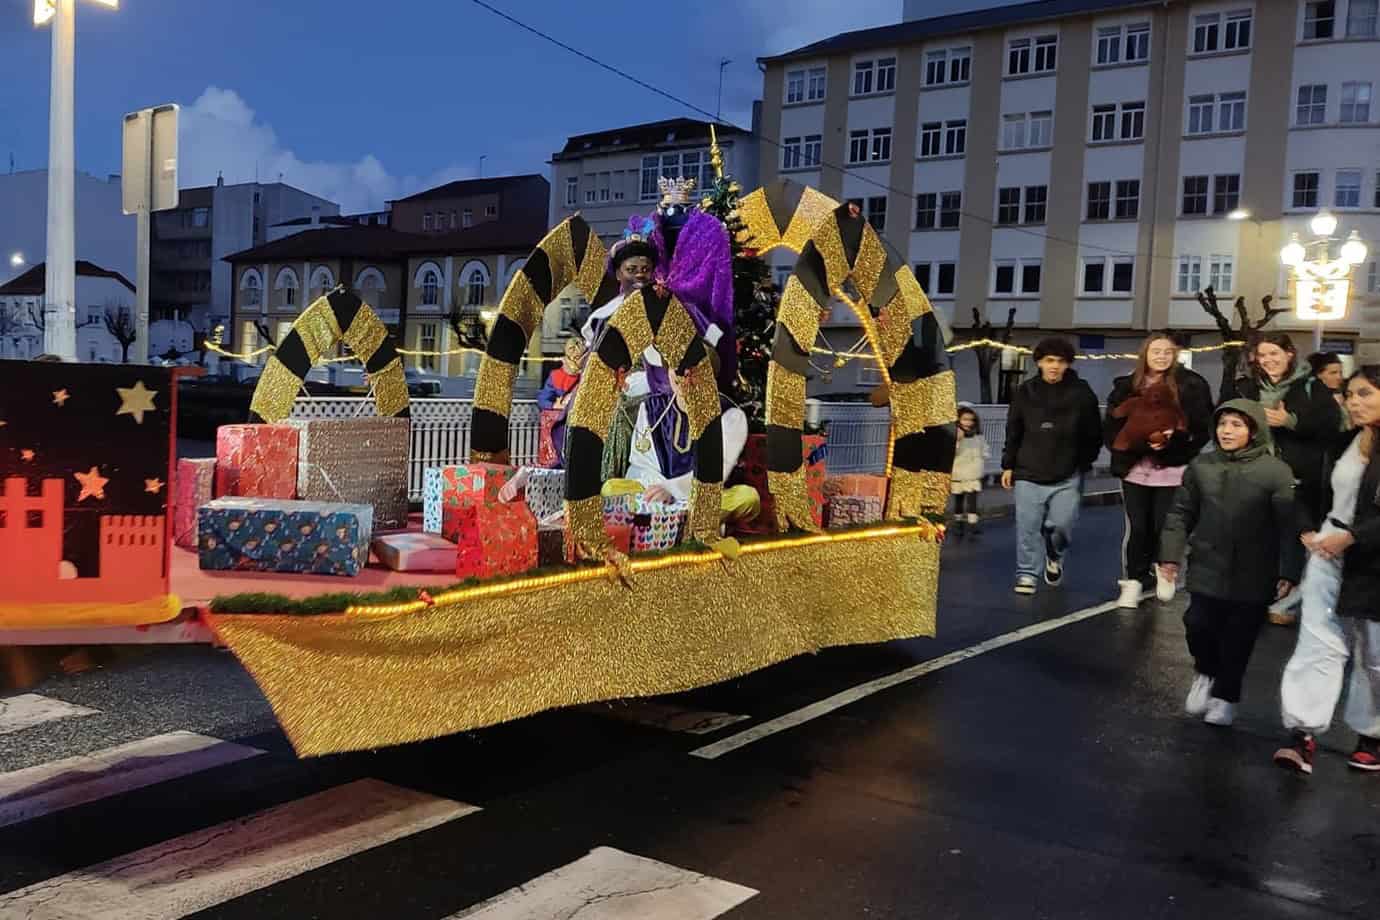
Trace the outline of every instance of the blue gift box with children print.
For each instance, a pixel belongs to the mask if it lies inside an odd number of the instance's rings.
[[[357,576],[368,562],[374,510],[370,505],[247,498],[221,498],[200,506],[198,513],[199,565],[203,569],[347,576]]]

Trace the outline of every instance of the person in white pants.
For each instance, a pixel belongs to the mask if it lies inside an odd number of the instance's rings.
[[[1283,722],[1291,734],[1291,742],[1274,754],[1275,763],[1306,775],[1312,773],[1316,735],[1328,731],[1350,665],[1351,670],[1344,720],[1360,736],[1348,765],[1361,771],[1380,772],[1380,591],[1376,591],[1380,572],[1380,474],[1376,434],[1380,421],[1380,368],[1368,367],[1348,381],[1347,409],[1359,430],[1337,459],[1326,482],[1331,492],[1328,515],[1317,533],[1304,533],[1302,539],[1310,554],[1302,584],[1302,616],[1298,643],[1282,677],[1281,694]]]

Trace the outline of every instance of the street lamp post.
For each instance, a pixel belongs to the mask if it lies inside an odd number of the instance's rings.
[[[1296,232],[1280,252],[1280,261],[1291,269],[1295,284],[1295,314],[1298,318],[1314,321],[1314,351],[1321,350],[1324,322],[1345,317],[1350,290],[1350,276],[1354,267],[1365,261],[1369,250],[1354,229],[1341,246],[1337,259],[1332,257],[1331,248],[1338,220],[1327,211],[1321,211],[1311,219],[1309,226],[1314,238],[1307,243],[1302,242]]]
[[[75,308],[74,87],[75,0],[34,0],[34,24],[40,26],[51,21],[52,49],[50,88],[50,132],[45,270],[45,351],[67,360],[75,360]],[[116,9],[119,0],[95,0]]]

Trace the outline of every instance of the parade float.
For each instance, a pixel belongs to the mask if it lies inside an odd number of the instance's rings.
[[[408,507],[409,402],[402,357],[372,307],[343,286],[310,304],[268,359],[254,395],[248,424],[220,428],[215,459],[176,459],[176,382],[172,370],[133,366],[0,361],[0,631],[41,631],[51,641],[97,627],[149,631],[196,623],[237,656],[262,689],[299,755],[308,756],[415,741],[504,722],[558,706],[690,690],[830,646],[934,635],[941,527],[953,451],[954,381],[944,356],[945,332],[914,276],[857,211],[810,188],[782,182],[734,199],[736,244],[761,255],[785,248],[798,256],[777,308],[766,373],[765,432],[754,435],[730,476],[762,497],[758,520],[725,525],[721,505],[725,486],[721,342],[706,341],[708,289],[721,274],[689,240],[691,222],[652,229],[680,233],[678,270],[664,238],[656,281],[622,293],[609,272],[609,248],[578,215],[553,228],[512,278],[493,322],[476,384],[467,462],[427,470],[421,515]],[[855,311],[889,396],[892,432],[880,475],[830,476],[822,436],[805,433],[805,393],[821,319],[838,299]],[[548,305],[570,284],[597,310],[611,304],[564,418],[564,469],[526,470],[517,500],[502,494],[518,471],[508,460],[514,377]],[[688,499],[665,502],[606,490],[603,457],[628,375],[646,360],[677,380],[674,401],[690,469]],[[375,413],[351,419],[291,419],[304,377],[343,346],[366,368]]]

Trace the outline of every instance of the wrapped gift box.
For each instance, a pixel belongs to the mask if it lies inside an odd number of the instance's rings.
[[[622,525],[631,527],[638,510],[640,499],[640,493],[628,493],[624,494],[603,496],[603,513],[606,527],[613,525]]]
[[[739,462],[738,472],[743,482],[757,490],[761,499],[761,512],[751,521],[738,523],[737,528],[744,533],[775,533],[774,503],[768,487],[767,468],[767,447],[765,434],[750,434]],[[824,489],[827,453],[826,437],[820,434],[802,436],[802,458],[804,462],[806,486],[814,522],[823,527]]]
[[[453,543],[436,534],[409,532],[379,536],[373,542],[373,551],[381,563],[392,570],[402,572],[414,572],[447,573],[456,571],[458,547]]]
[[[679,542],[688,512],[688,502],[661,503],[645,501],[639,497],[635,511],[631,532],[631,548],[632,552],[661,551],[671,548]]]
[[[368,504],[374,508],[373,524],[376,530],[393,530],[406,528],[408,509],[408,461],[410,442],[410,421],[405,418],[360,417],[349,419],[312,419],[291,421],[298,433],[297,492],[299,498],[306,501]]]
[[[626,555],[632,551],[631,547],[632,525],[622,523],[610,523],[606,518],[605,525],[605,530],[613,544],[614,549]],[[563,554],[564,562],[575,563],[575,549],[568,530],[563,528],[564,547]]]
[[[237,496],[276,499],[292,499],[298,497],[299,459],[299,431],[290,425],[245,424],[221,426],[217,432],[217,451],[215,473],[215,494],[225,497]]]
[[[232,497],[213,500],[199,508],[199,560],[201,569],[299,573],[304,574],[355,576],[368,562],[373,510],[369,505]]]
[[[886,477],[873,474],[845,473],[825,477],[824,492],[826,499],[839,495],[852,496],[873,496],[886,500],[888,483]]]
[[[530,472],[525,488],[525,502],[539,522],[564,512],[566,476],[564,470],[554,469],[535,469]]]
[[[442,535],[458,544],[456,575],[461,578],[488,578],[500,575],[516,575],[529,571],[538,565],[538,537],[536,520],[524,503],[504,503],[472,504],[445,507]]]
[[[842,528],[879,522],[883,519],[884,499],[878,496],[866,495],[835,495],[828,500],[827,511],[827,526],[831,528]]]
[[[516,472],[516,467],[487,463],[472,463],[465,465],[426,468],[423,480],[423,531],[430,533],[442,533],[446,508],[467,506],[473,504],[499,504],[498,491]]]
[[[214,458],[186,458],[178,460],[173,508],[174,543],[178,546],[189,549],[197,549],[198,511],[200,506],[211,501],[213,497],[216,462]]]
[[[563,521],[543,524],[538,523],[538,565],[542,567],[556,565],[569,560],[567,556],[565,533],[565,526]]]
[[[560,466],[560,459],[557,454],[552,437],[553,428],[565,417],[566,413],[564,409],[547,409],[540,412],[540,426],[537,465],[544,468],[554,468]]]

